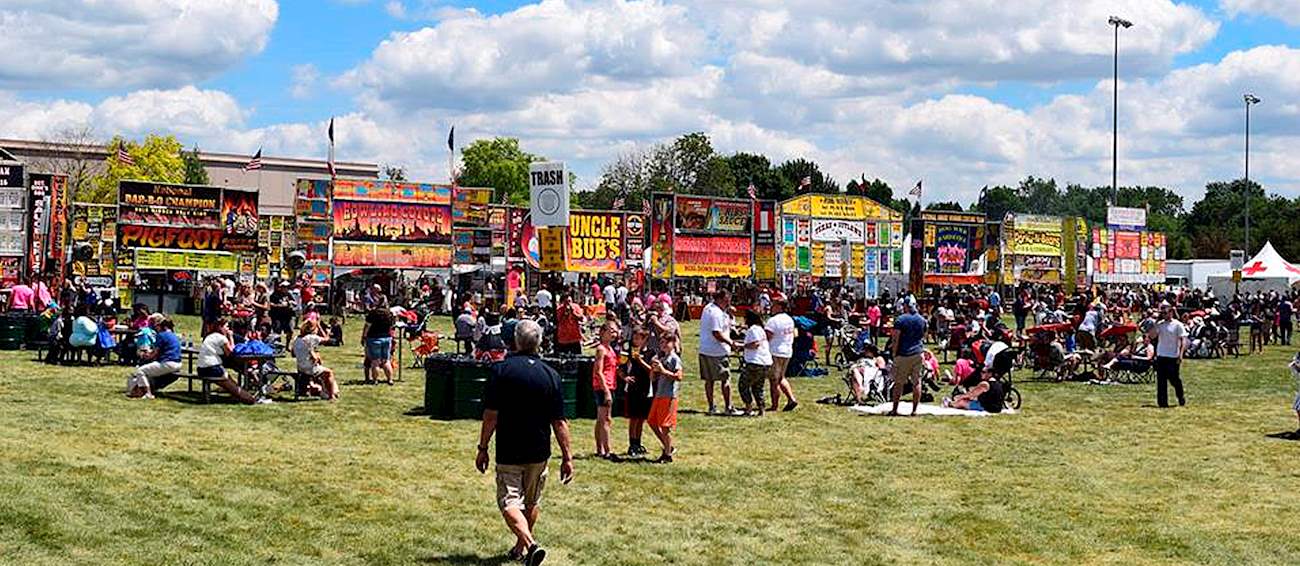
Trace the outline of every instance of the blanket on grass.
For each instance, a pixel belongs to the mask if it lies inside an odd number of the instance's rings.
[[[1013,414],[1018,413],[1014,409],[1006,408],[1000,413],[991,413],[952,408],[946,408],[938,405],[926,404],[920,404],[917,410],[917,416],[956,416],[979,417]],[[879,416],[886,415],[892,408],[892,403],[883,403],[875,406],[855,406],[848,409],[867,415]],[[899,415],[910,415],[912,407],[910,401],[905,401],[899,404]]]

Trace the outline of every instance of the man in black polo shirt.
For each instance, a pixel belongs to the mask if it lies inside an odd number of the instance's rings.
[[[517,537],[517,543],[508,555],[513,560],[522,559],[527,566],[541,564],[547,554],[532,536],[540,512],[539,504],[547,473],[547,463],[550,457],[552,429],[562,452],[561,481],[567,485],[573,478],[573,465],[568,424],[565,418],[560,378],[557,372],[539,359],[537,353],[542,337],[541,326],[530,320],[520,320],[515,330],[516,354],[495,365],[484,391],[484,411],[475,465],[484,474],[489,464],[488,443],[496,432],[496,480],[498,505],[508,526]]]

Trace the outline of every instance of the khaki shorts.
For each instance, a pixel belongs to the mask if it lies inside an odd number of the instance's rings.
[[[785,378],[790,358],[784,357],[773,356],[773,363],[771,367],[771,371],[769,376],[769,380],[774,383],[778,383]]]
[[[531,464],[515,465],[496,464],[497,501],[500,510],[504,511],[509,508],[526,509],[535,507],[539,504],[547,475],[547,462],[540,462]]]
[[[910,381],[915,386],[919,385],[922,375],[923,364],[921,354],[910,356],[901,356],[895,359],[893,369],[893,378],[895,389],[901,389],[903,384]]]
[[[729,357],[716,357],[700,354],[698,357],[700,369],[700,373],[702,380],[709,382],[720,381],[726,384],[729,380]]]

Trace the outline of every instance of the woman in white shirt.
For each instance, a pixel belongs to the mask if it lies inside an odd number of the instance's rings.
[[[233,341],[227,319],[221,316],[213,326],[213,331],[201,341],[197,358],[197,369],[196,374],[200,377],[213,380],[215,384],[245,404],[270,403],[270,398],[259,399],[242,390],[234,381],[227,376],[223,362],[223,357],[231,355],[233,351]]]
[[[745,313],[746,328],[743,354],[744,366],[740,382],[740,394],[745,406],[744,410],[746,415],[754,415],[754,405],[757,405],[757,416],[763,416],[765,407],[764,392],[772,366],[772,357],[765,328],[757,311],[750,310]]]

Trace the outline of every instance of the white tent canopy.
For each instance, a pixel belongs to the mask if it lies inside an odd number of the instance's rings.
[[[1283,259],[1268,241],[1256,255],[1244,263],[1242,270],[1242,279],[1240,290],[1248,292],[1263,290],[1286,290],[1300,281],[1300,268]],[[1230,294],[1234,287],[1231,271],[1225,273],[1209,276],[1209,283],[1217,295]]]

